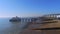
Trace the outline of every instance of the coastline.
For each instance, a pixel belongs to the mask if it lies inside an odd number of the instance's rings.
[[[55,28],[60,27],[59,25],[60,25],[60,21],[59,20],[57,20],[58,22],[55,23],[47,23],[47,24],[37,24],[36,23],[34,24],[33,22],[32,24],[29,25],[28,28],[25,29],[25,30],[23,30],[20,34],[42,34],[43,32],[44,34],[60,34],[60,29],[55,29]],[[44,28],[50,28],[50,30],[48,29],[47,30],[39,30]],[[51,29],[51,28],[54,28],[54,29]],[[40,28],[38,29],[38,28]]]

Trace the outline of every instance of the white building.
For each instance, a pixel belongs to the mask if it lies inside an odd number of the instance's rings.
[[[49,17],[60,18],[60,14],[49,14],[47,15],[42,16],[44,17]]]

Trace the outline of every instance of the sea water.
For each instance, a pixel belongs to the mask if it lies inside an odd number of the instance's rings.
[[[19,34],[19,31],[20,33],[23,29],[28,28],[25,26],[28,26],[27,23],[22,21],[23,22],[12,23],[14,22],[9,22],[10,18],[0,18],[0,34]]]

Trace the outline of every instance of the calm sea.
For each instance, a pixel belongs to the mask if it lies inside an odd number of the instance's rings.
[[[21,22],[17,23],[19,22],[15,23],[9,22],[9,19],[11,18],[0,18],[0,34],[17,34],[22,31],[22,30],[26,28],[27,24],[26,22]]]

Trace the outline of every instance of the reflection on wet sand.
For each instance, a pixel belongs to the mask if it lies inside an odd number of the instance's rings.
[[[20,30],[20,23],[13,23],[12,25],[1,32],[1,34],[17,34]]]
[[[20,28],[19,25],[20,27],[19,23],[15,23],[13,24],[9,27],[8,27],[4,30],[0,32],[0,34],[16,34]]]
[[[28,25],[31,23],[27,23],[21,22],[23,23],[19,22],[10,22],[12,25],[11,26],[6,28],[0,32],[0,34],[18,34],[23,30],[28,27]]]

